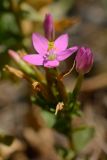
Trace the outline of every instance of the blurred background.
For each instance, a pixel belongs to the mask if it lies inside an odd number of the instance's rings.
[[[10,144],[14,136],[14,140],[11,145],[7,146],[3,144],[0,145],[0,160],[20,160],[18,159],[27,160],[69,160],[73,159],[80,160],[107,160],[107,1],[105,0],[1,0],[0,3],[0,118],[0,128],[1,132],[10,135],[6,137],[1,134],[1,142]],[[69,46],[76,45],[90,47],[94,54],[94,65],[90,73],[86,76],[82,86],[80,96],[82,116],[80,117],[75,117],[72,123],[74,130],[72,134],[73,140],[73,150],[70,149],[69,141],[66,136],[51,128],[53,128],[55,121],[55,115],[45,111],[43,111],[37,106],[31,104],[29,88],[25,80],[17,80],[12,76],[4,71],[3,69],[6,64],[10,64],[15,65],[8,54],[8,49],[20,50],[22,49],[29,53],[33,52],[33,49],[31,39],[32,32],[38,32],[43,34],[43,21],[46,13],[51,13],[54,18],[56,34],[56,37],[62,33],[69,33]],[[63,80],[66,85],[68,90],[72,90],[77,75],[74,70],[68,77]],[[63,70],[70,68],[72,59],[68,58],[61,68]]]

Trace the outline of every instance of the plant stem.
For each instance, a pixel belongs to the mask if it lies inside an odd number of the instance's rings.
[[[75,87],[74,87],[72,100],[75,101],[76,101],[77,97],[81,87],[82,82],[84,77],[83,74],[79,74]]]

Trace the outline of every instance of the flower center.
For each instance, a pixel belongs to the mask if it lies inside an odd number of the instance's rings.
[[[47,59],[51,61],[56,59],[56,54],[53,52],[55,51],[54,42],[53,41],[49,41],[48,44],[48,49],[47,56],[46,54]]]
[[[55,60],[56,58],[56,54],[52,53],[51,52],[48,56],[48,60]]]

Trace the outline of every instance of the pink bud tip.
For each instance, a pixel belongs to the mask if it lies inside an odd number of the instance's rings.
[[[78,51],[75,59],[76,63],[76,71],[79,73],[84,74],[89,72],[93,64],[93,55],[90,49],[90,48],[81,47]]]
[[[54,25],[53,18],[51,14],[46,14],[44,22],[44,27],[45,35],[48,40],[53,41],[54,39],[55,30],[54,29]]]
[[[8,49],[8,54],[17,62],[21,61],[20,60],[20,58],[18,54],[17,55],[17,51],[16,53],[15,51],[10,49],[9,51]]]

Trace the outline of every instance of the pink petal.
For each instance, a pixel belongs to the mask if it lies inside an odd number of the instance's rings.
[[[84,47],[83,47],[79,48],[79,49],[76,56],[75,60],[78,61],[82,62],[81,61],[81,59],[84,54],[86,51]]]
[[[48,61],[44,63],[44,67],[51,68],[53,68],[59,66],[59,62],[56,60],[52,60],[54,61]]]
[[[48,49],[48,40],[44,37],[38,33],[33,33],[32,38],[33,45],[35,49],[38,53],[42,55],[46,54],[46,53]]]
[[[54,43],[56,51],[59,52],[60,52],[66,49],[68,45],[68,34],[64,34],[60,36],[55,40],[55,42]]]
[[[23,57],[23,61],[24,60],[29,63],[35,65],[43,65],[43,60],[44,60],[42,56],[37,54],[29,54],[31,55],[26,55]]]
[[[75,58],[77,66],[78,66],[82,65],[80,64],[88,60],[85,59],[87,59],[86,55],[86,51],[84,47],[82,47],[80,48],[79,49],[77,53],[76,58]]]
[[[74,47],[67,49],[66,50],[61,52],[57,54],[57,57],[58,61],[62,61],[66,59],[70,56],[79,49],[78,48],[76,45],[75,47]]]
[[[89,59],[88,60],[88,65],[89,63],[92,67],[93,61],[93,54],[91,52]]]
[[[78,67],[80,70],[83,69],[81,70],[85,69],[88,63],[88,58],[86,54],[83,54],[80,60],[79,59]]]

